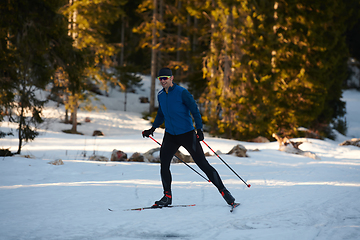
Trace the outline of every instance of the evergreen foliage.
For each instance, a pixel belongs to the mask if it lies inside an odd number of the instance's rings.
[[[57,64],[62,61],[58,54],[66,48],[66,42],[71,43],[70,39],[67,35],[66,22],[62,16],[57,13],[57,9],[65,3],[62,0],[49,2],[41,0],[29,1],[24,0],[22,1],[9,1],[1,4],[1,40],[2,60],[4,60],[1,65],[5,67],[1,69],[1,82],[6,86],[1,93],[2,109],[5,108],[10,119],[18,124],[18,129],[19,145],[17,153],[20,154],[23,140],[26,142],[34,139],[39,134],[36,130],[37,124],[42,123],[41,113],[45,100],[38,99],[35,93],[39,89],[43,89],[53,76]]]
[[[343,116],[345,112],[345,106],[341,99],[341,84],[346,78],[346,62],[348,55],[344,37],[345,14],[346,10],[341,3],[334,1],[325,4],[315,1],[269,1],[256,3],[252,1],[243,1],[239,4],[217,1],[212,3],[210,22],[214,26],[211,30],[212,38],[203,71],[208,80],[207,93],[202,97],[207,109],[206,119],[209,123],[211,132],[215,134],[223,134],[227,137],[246,140],[260,135],[268,137],[275,132],[296,135],[298,127],[303,126],[318,130],[325,129],[332,119]]]
[[[359,58],[358,33],[360,4],[358,0],[349,0],[343,3],[335,0],[324,1],[318,0],[205,0],[201,1],[179,0],[174,1],[166,0],[56,0],[52,1],[40,0],[7,0],[0,3],[0,122],[6,114],[19,124],[20,153],[21,139],[30,140],[36,137],[35,125],[41,122],[41,110],[44,102],[36,98],[35,91],[43,88],[51,80],[63,95],[66,109],[72,112],[73,120],[72,132],[76,132],[76,111],[80,104],[89,98],[89,90],[94,84],[107,91],[108,82],[122,86],[125,92],[141,82],[138,73],[155,75],[161,67],[171,67],[177,81],[186,82],[195,98],[199,100],[204,122],[210,133],[215,135],[244,140],[262,135],[268,137],[277,132],[296,136],[298,127],[302,126],[314,130],[320,135],[328,133],[329,124],[346,132],[346,121],[341,120],[345,113],[345,103],[341,101],[342,83],[347,77],[347,61],[350,56]]]
[[[275,85],[278,96],[277,101],[287,109],[291,109],[291,112],[281,110],[280,115],[284,124],[280,127],[296,132],[297,127],[304,126],[317,131],[325,130],[331,119],[343,116],[345,112],[345,105],[341,100],[341,86],[347,75],[346,63],[348,56],[348,52],[344,38],[346,15],[346,10],[343,4],[337,1],[329,1],[325,3],[310,1],[287,1],[287,3],[279,3],[277,11],[278,18],[276,22],[277,28],[276,33],[279,40],[279,44],[276,50],[275,61],[276,80]],[[294,117],[292,121],[288,121],[290,117]]]
[[[108,26],[116,21],[124,12],[120,6],[125,4],[128,0],[110,0],[88,1],[70,1],[70,4],[63,7],[61,11],[65,16],[69,16],[70,27],[69,32],[74,40],[74,46],[78,51],[87,54],[83,54],[85,64],[82,67],[76,66],[70,70],[75,70],[72,78],[69,69],[63,69],[67,72],[69,80],[67,84],[64,85],[66,90],[65,100],[66,104],[66,109],[72,111],[72,132],[77,133],[77,110],[79,106],[87,97],[85,94],[87,89],[94,83],[101,86],[101,88],[106,89],[106,83],[112,80],[111,76],[106,70],[110,68],[113,64],[111,57],[116,54],[117,49],[116,44],[107,42],[106,35],[110,33]]]
[[[135,87],[141,87],[142,85],[141,81],[141,77],[136,74],[136,68],[133,66],[129,65],[127,66],[119,66],[115,67],[115,71],[114,76],[118,81],[118,85],[120,86],[121,90],[125,92],[124,111],[126,111],[127,97],[127,93],[133,91]]]

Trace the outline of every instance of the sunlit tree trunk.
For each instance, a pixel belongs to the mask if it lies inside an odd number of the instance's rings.
[[[157,20],[162,24],[163,24],[164,10],[164,0],[160,0],[159,3],[159,16]],[[161,51],[157,51],[157,57],[158,55],[157,62],[157,69],[161,69],[162,59],[162,53]],[[164,34],[162,29],[159,29],[159,41],[158,39],[159,49],[163,48],[162,47],[163,39]]]
[[[74,40],[74,44],[75,48],[77,46],[76,33],[74,30],[76,29],[76,22],[77,14],[76,10],[72,12],[71,11],[69,18],[69,25],[70,35]],[[77,131],[77,114],[78,102],[77,98],[73,93],[72,112],[72,117],[71,115],[72,123],[72,127],[71,131],[74,135]],[[72,5],[77,0],[69,0],[69,4]]]
[[[154,0],[153,2],[154,6],[153,15],[153,19],[152,38],[152,51],[151,70],[151,81],[150,100],[150,107],[149,111],[150,113],[154,112],[155,108],[155,83],[156,75],[157,67],[156,69],[157,51],[156,46],[157,42],[156,31],[157,8],[157,0]]]
[[[73,109],[72,110],[72,127],[71,131],[73,134],[77,133],[77,111],[79,106],[78,103],[79,101],[76,95],[77,94],[73,94],[73,98],[71,99],[73,99],[72,104]]]
[[[121,30],[121,46],[120,57],[120,61],[119,66],[123,66],[124,64],[124,53],[125,45],[124,47],[125,43],[125,18],[123,15],[122,19]]]
[[[181,44],[181,25],[180,23],[177,27],[177,37],[176,48],[177,46],[176,59],[177,63],[179,63],[180,62],[181,54],[180,48]],[[178,9],[180,12],[181,6],[181,1],[179,0],[178,3]],[[180,74],[180,68],[176,69],[176,75],[179,76]]]

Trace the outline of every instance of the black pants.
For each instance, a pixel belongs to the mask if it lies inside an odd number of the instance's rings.
[[[164,136],[163,141],[160,152],[161,166],[160,172],[164,191],[171,191],[171,186],[172,178],[170,170],[170,164],[173,157],[175,153],[176,153],[180,146],[183,146],[190,154],[195,162],[199,167],[207,176],[212,183],[216,186],[219,191],[225,188],[219,175],[217,171],[210,165],[206,159],[202,148],[199,141],[197,140],[195,131],[191,131],[180,135],[172,135],[166,132]]]

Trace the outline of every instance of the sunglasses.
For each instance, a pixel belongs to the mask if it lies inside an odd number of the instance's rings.
[[[170,79],[172,77],[170,76],[160,76],[158,77],[157,77],[159,81],[166,80]]]

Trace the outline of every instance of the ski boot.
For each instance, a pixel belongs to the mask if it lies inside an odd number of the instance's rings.
[[[233,205],[235,201],[235,199],[231,194],[225,187],[224,189],[220,190],[221,195],[222,195],[225,200],[229,205]]]
[[[172,196],[171,191],[164,191],[164,195],[159,201],[155,201],[154,207],[166,207],[172,204]]]

